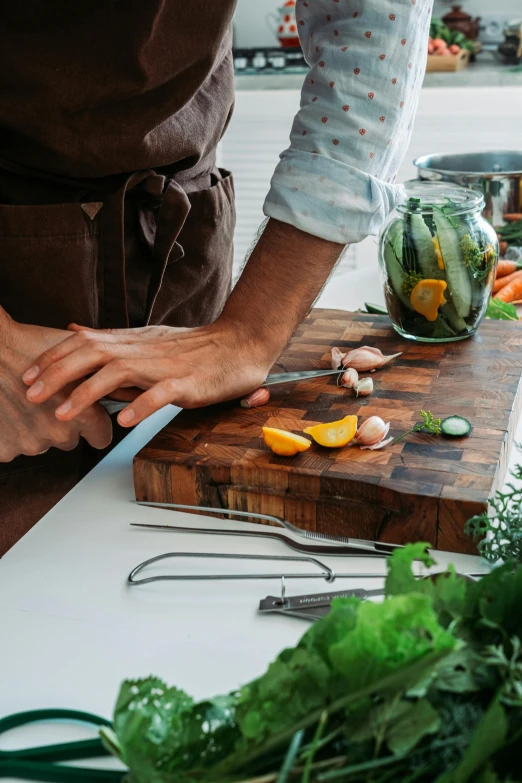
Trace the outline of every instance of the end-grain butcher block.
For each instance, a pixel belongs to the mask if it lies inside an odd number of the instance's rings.
[[[243,410],[237,402],[181,413],[134,458],[135,494],[139,500],[193,504],[264,513],[284,518],[302,528],[328,534],[402,543],[421,539],[440,549],[462,552],[476,551],[463,530],[466,519],[486,509],[488,498],[504,481],[508,454],[520,413],[522,358],[522,325],[501,321],[485,321],[475,337],[456,343],[424,344],[403,340],[393,331],[387,317],[316,308],[302,324],[272,372],[328,368],[332,346],[346,350],[364,345],[379,347],[385,355],[403,351],[400,357],[372,374],[375,390],[371,397],[355,398],[353,391],[338,387],[336,376],[271,387],[271,399],[266,406]],[[458,413],[474,425],[470,437],[457,439],[417,433],[381,450],[369,451],[353,447],[326,449],[314,443],[309,450],[291,457],[277,457],[264,443],[261,430],[264,425],[303,434],[304,427],[356,414],[361,422],[373,414],[391,422],[391,435],[399,436],[419,421],[421,408],[443,418]]]

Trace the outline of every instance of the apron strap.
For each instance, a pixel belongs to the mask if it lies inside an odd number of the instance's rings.
[[[177,239],[184,225],[191,208],[190,202],[185,192],[177,182],[170,180],[164,193],[159,212],[154,243],[154,267],[148,290],[145,325],[149,325],[151,320],[154,306],[161,287],[167,265],[184,257],[184,251]]]
[[[125,202],[128,192],[137,187],[148,195],[151,205],[159,205],[159,209],[153,247],[153,268],[147,296],[145,325],[149,324],[155,302],[161,286],[167,264],[183,257],[183,250],[176,240],[184,224],[190,209],[190,203],[186,194],[179,184],[171,179],[165,188],[166,177],[150,171],[132,173],[119,189],[108,196],[102,215],[104,328],[129,328],[126,282],[125,232]],[[170,257],[174,247],[174,257]]]

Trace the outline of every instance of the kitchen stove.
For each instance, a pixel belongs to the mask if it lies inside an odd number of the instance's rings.
[[[274,46],[276,47],[235,48],[233,53],[234,67],[236,74],[268,74],[284,73],[289,74],[306,73],[309,69],[300,47],[290,47],[286,48]]]

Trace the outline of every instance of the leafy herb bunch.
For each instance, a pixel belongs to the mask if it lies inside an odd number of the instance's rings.
[[[522,465],[517,465],[511,474],[517,483],[509,482],[503,491],[497,491],[493,497],[489,499],[489,510],[480,515],[472,517],[465,526],[465,532],[473,537],[477,544],[480,554],[488,561],[494,563],[500,559],[505,562],[511,562],[518,565],[522,564]],[[522,450],[522,446],[518,444],[517,449]]]
[[[123,683],[115,711],[113,732],[102,730],[107,745],[129,766],[131,783],[254,783],[327,783],[334,780],[361,783],[505,783],[520,779],[520,756],[522,746],[522,569],[498,568],[479,582],[466,580],[451,570],[432,579],[416,580],[411,567],[416,560],[433,566],[425,544],[413,544],[396,551],[390,560],[384,602],[377,604],[353,598],[335,600],[330,614],[312,626],[295,647],[284,650],[263,675],[236,692],[195,703],[187,694],[154,678]]]

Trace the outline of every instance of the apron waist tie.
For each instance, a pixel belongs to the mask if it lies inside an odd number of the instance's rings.
[[[153,268],[147,294],[146,306],[145,325],[149,325],[154,307],[168,263],[183,258],[184,252],[177,239],[191,208],[189,200],[185,192],[177,182],[153,171],[132,173],[119,189],[107,196],[102,214],[102,233],[104,312],[104,328],[129,328],[129,318],[127,300],[125,242],[125,203],[127,194],[136,187],[141,195],[146,193],[148,205],[153,208],[159,208],[153,245]]]

